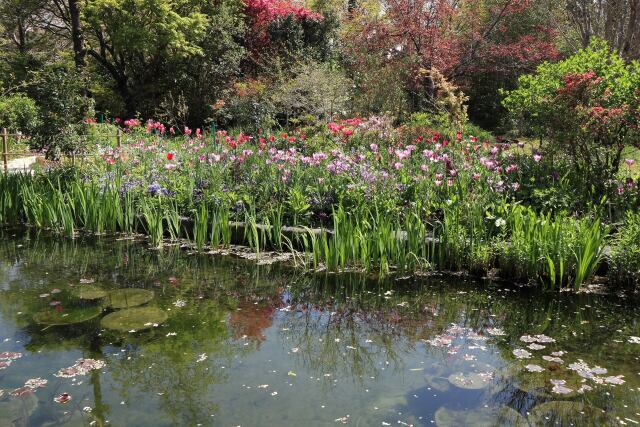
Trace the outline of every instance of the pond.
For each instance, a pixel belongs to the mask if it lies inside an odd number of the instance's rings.
[[[229,257],[192,254],[177,247],[149,250],[144,243],[112,237],[65,239],[14,230],[2,232],[0,251],[0,426],[168,426],[177,425],[255,426],[412,425],[416,426],[549,425],[638,425],[640,419],[640,308],[632,296],[621,293],[606,295],[541,292],[531,288],[445,276],[385,278],[355,274],[307,274],[275,265],[259,266],[252,262]]]

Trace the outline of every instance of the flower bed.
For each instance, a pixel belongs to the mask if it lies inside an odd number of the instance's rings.
[[[5,177],[1,182],[3,223],[23,222],[72,234],[79,228],[97,232],[130,232],[142,227],[155,247],[166,237],[191,239],[198,248],[231,244],[235,220],[243,223],[240,239],[259,253],[262,249],[296,250],[297,265],[334,270],[353,268],[378,271],[439,269],[466,270],[483,274],[496,267],[515,279],[534,280],[552,287],[571,285],[578,287],[589,280],[599,267],[610,226],[602,225],[638,203],[638,184],[630,175],[608,185],[615,189],[606,218],[602,205],[590,208],[580,200],[578,192],[562,174],[560,161],[546,161],[543,155],[523,143],[459,133],[446,133],[415,126],[392,127],[383,117],[336,122],[306,135],[302,132],[250,136],[219,131],[214,137],[187,128],[178,130],[150,120],[144,127],[134,120],[125,121],[126,139],[120,148],[99,139],[94,155],[72,170],[60,168],[30,176]],[[303,233],[283,233],[284,226],[300,227]],[[187,230],[181,218],[189,217],[193,225]]]

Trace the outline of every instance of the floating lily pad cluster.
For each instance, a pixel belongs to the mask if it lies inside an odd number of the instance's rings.
[[[82,305],[69,307],[62,309],[49,309],[36,313],[33,317],[36,323],[48,326],[59,326],[76,324],[88,321],[101,315],[105,309],[116,310],[101,319],[101,326],[108,329],[124,332],[142,330],[157,326],[165,321],[168,316],[161,308],[150,306],[143,306],[154,299],[154,292],[150,290],[133,288],[119,289],[108,291],[96,284],[84,282],[70,292],[71,296],[84,302]]]

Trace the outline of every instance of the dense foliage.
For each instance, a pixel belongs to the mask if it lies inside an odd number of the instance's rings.
[[[540,66],[535,74],[520,77],[518,89],[509,93],[504,102],[506,107],[519,119],[524,130],[548,142],[543,148],[549,152],[559,151],[568,155],[576,172],[576,178],[588,181],[598,186],[615,177],[623,160],[623,152],[630,147],[640,148],[640,63],[634,62],[628,64],[616,54],[610,52],[606,43],[594,39],[589,47],[562,61],[555,63],[546,63]]]

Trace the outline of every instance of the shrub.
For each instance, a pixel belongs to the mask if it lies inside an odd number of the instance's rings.
[[[640,119],[640,65],[636,62],[628,64],[615,53],[610,51],[605,41],[594,40],[587,48],[558,63],[546,63],[538,67],[534,75],[521,76],[518,89],[507,93],[504,104],[522,128],[547,141],[540,149],[550,152],[560,152],[568,155],[575,170],[582,179],[592,181],[598,191],[603,192],[606,181],[613,178],[619,170],[623,150],[628,146],[640,147],[640,134],[637,124]]]
[[[283,78],[280,83],[275,86],[272,93],[272,100],[279,115],[284,115],[287,126],[291,119],[303,119],[313,122],[320,120],[328,121],[335,115],[345,112],[347,101],[349,100],[350,82],[339,70],[332,69],[327,65],[314,62],[310,62],[298,65],[292,69],[292,73]]]
[[[38,115],[38,108],[34,100],[22,94],[14,95],[0,98],[0,128],[6,128],[12,131],[19,131],[30,135],[40,123]]]
[[[55,158],[64,153],[71,153],[77,150],[80,140],[81,128],[85,119],[93,116],[93,101],[86,96],[85,82],[82,76],[65,66],[55,65],[38,72],[30,90],[38,103],[41,113],[41,119],[39,125],[35,128],[34,137],[31,141],[33,148],[46,150],[47,156]]]

